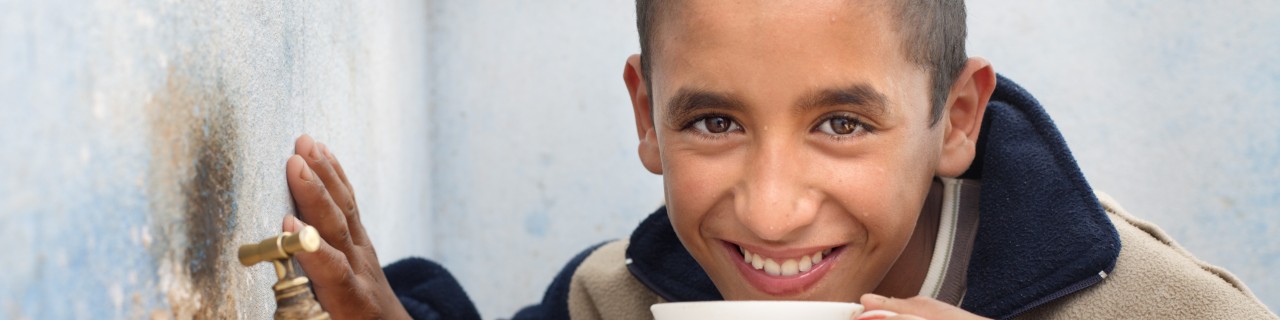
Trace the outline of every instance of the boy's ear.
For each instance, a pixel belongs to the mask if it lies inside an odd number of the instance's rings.
[[[961,74],[952,85],[943,118],[939,124],[944,126],[942,150],[937,169],[937,175],[945,177],[957,177],[966,172],[976,156],[976,147],[987,105],[996,85],[996,76],[992,65],[983,58],[969,58]]]
[[[642,72],[640,55],[636,54],[628,57],[624,71],[623,77],[630,95],[639,138],[638,154],[642,163],[646,169],[655,174],[662,174],[661,158],[657,139],[653,111],[648,88]]]

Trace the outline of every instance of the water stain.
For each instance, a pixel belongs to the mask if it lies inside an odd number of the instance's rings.
[[[234,113],[236,106],[232,105],[217,80],[198,77],[199,72],[170,68],[163,90],[155,94],[147,106],[147,119],[151,129],[150,146],[152,160],[149,170],[148,188],[152,205],[153,226],[159,230],[164,244],[151,251],[157,256],[161,281],[161,290],[165,292],[174,318],[233,318],[237,316],[233,292],[237,292],[233,260],[236,207],[235,203],[238,142]]]

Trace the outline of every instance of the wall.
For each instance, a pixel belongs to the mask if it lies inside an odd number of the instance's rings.
[[[360,2],[204,1],[0,1],[0,244],[0,318],[266,318],[272,306],[269,267],[241,268],[230,254],[236,246],[275,234],[281,217],[292,210],[282,172],[294,138],[305,131],[328,143],[348,169],[383,264],[414,254],[438,259],[458,276],[487,318],[504,317],[539,298],[551,278],[570,257],[589,245],[626,236],[661,200],[661,179],[644,171],[635,157],[635,133],[620,75],[626,55],[637,51],[631,0],[594,0],[539,2],[437,0]],[[1280,243],[1267,236],[1280,229],[1280,130],[1280,68],[1268,60],[1280,50],[1280,8],[1263,1],[1240,1],[1229,7],[1189,1],[983,1],[970,1],[970,53],[990,58],[1000,70],[1035,93],[1055,117],[1093,185],[1112,194],[1138,216],[1157,222],[1197,256],[1234,271],[1272,308],[1280,307],[1280,284],[1267,273],[1280,267]]]
[[[293,211],[283,171],[295,137],[307,131],[330,145],[349,168],[372,232],[384,258],[429,254],[433,241],[429,236],[430,150],[427,143],[427,4],[417,1],[354,3],[275,1],[0,1],[0,178],[0,290],[0,319],[115,318],[269,318],[274,305],[270,287],[276,276],[269,266],[240,267],[234,256],[236,246],[277,234],[282,216]]]
[[[634,28],[634,10],[629,0],[524,2],[500,1],[434,1],[431,22],[433,29],[432,57],[433,111],[432,142],[436,256],[459,279],[486,318],[508,317],[521,307],[537,302],[557,272],[578,252],[603,241],[626,237],[642,218],[657,208],[662,200],[661,178],[644,171],[636,155],[636,131],[622,76],[626,56],[639,51]]]

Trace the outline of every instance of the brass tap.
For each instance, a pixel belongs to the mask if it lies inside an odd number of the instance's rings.
[[[296,273],[292,257],[296,252],[315,252],[319,247],[321,239],[316,229],[311,226],[306,226],[297,233],[285,232],[277,236],[263,240],[258,243],[239,246],[238,258],[244,266],[250,266],[267,260],[273,263],[279,280],[273,286],[278,307],[273,317],[278,320],[292,319],[323,320],[330,319],[328,313],[323,310],[312,294],[308,278]]]

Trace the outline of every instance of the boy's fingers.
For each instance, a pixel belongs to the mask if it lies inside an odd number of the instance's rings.
[[[868,293],[863,295],[860,300],[867,310],[880,310],[891,311],[900,315],[887,318],[891,319],[910,319],[903,316],[928,319],[983,319],[958,307],[933,299],[919,296],[907,299],[895,299]]]
[[[354,244],[367,247],[368,241],[362,227],[358,222],[358,210],[354,198],[346,184],[332,165],[324,150],[323,144],[317,142],[307,135],[303,135],[297,139],[295,146],[296,153],[304,158],[309,166],[326,188],[335,205],[341,210],[346,221]]]
[[[333,153],[332,154],[327,146],[322,144],[322,149],[327,159],[329,159],[334,169],[343,183],[348,189],[348,192],[352,195],[354,200],[354,189],[352,185],[348,180],[347,176],[341,164]]]
[[[381,268],[377,265],[376,256],[373,252],[373,247],[363,226],[356,199],[354,195],[354,190],[352,185],[349,181],[341,164],[330,151],[327,145],[321,144],[322,151],[337,174],[340,179],[346,187],[349,195],[353,204],[353,210],[348,216],[348,225],[353,231],[353,236],[360,240],[357,244],[367,247],[372,260],[375,265],[374,267]]]
[[[286,232],[295,233],[306,225],[292,215],[286,215],[282,223],[282,231]]]
[[[352,241],[345,217],[334,203],[329,194],[315,172],[310,169],[301,157],[294,155],[288,161],[287,167],[289,188],[297,205],[301,220],[308,222],[317,229],[325,241],[332,244],[344,253],[351,253]]]
[[[331,156],[326,145],[322,143],[315,143],[316,148],[324,159],[319,165],[323,166],[322,181],[331,187],[328,188],[335,199],[336,204],[343,210],[344,216],[347,219],[348,227],[352,234],[353,241],[356,245],[369,247],[370,243],[360,220],[360,215],[358,206],[351,188],[344,175]]]
[[[904,314],[899,314],[901,315],[896,315],[886,318],[886,320],[927,320],[924,318],[912,315]]]
[[[313,282],[322,282],[335,285],[353,277],[346,275],[351,273],[350,264],[345,255],[321,239],[319,248],[314,252],[300,252],[296,254],[299,263]],[[308,225],[291,215],[285,215],[282,228],[286,232],[295,232]]]
[[[317,142],[307,135],[302,135],[296,140],[295,147],[295,153],[303,157],[314,172],[316,172],[322,182],[326,187],[337,205],[344,210],[344,214],[348,214],[355,207],[355,203],[349,188],[346,185],[345,180],[340,178],[338,173],[324,151],[324,145]]]
[[[320,248],[313,252],[301,252],[296,255],[297,259],[311,281],[318,287],[350,287],[354,285],[356,278],[345,255],[333,247],[322,241]]]
[[[899,315],[896,313],[891,311],[881,310],[870,310],[863,312],[852,319],[856,320],[882,320]]]
[[[333,306],[340,306],[359,303],[364,300],[351,295],[359,295],[363,293],[362,282],[356,275],[346,255],[322,240],[319,249],[314,252],[303,252],[296,255],[299,264],[305,272],[311,283],[317,299],[327,309]],[[327,310],[331,312],[344,313],[337,310]]]

